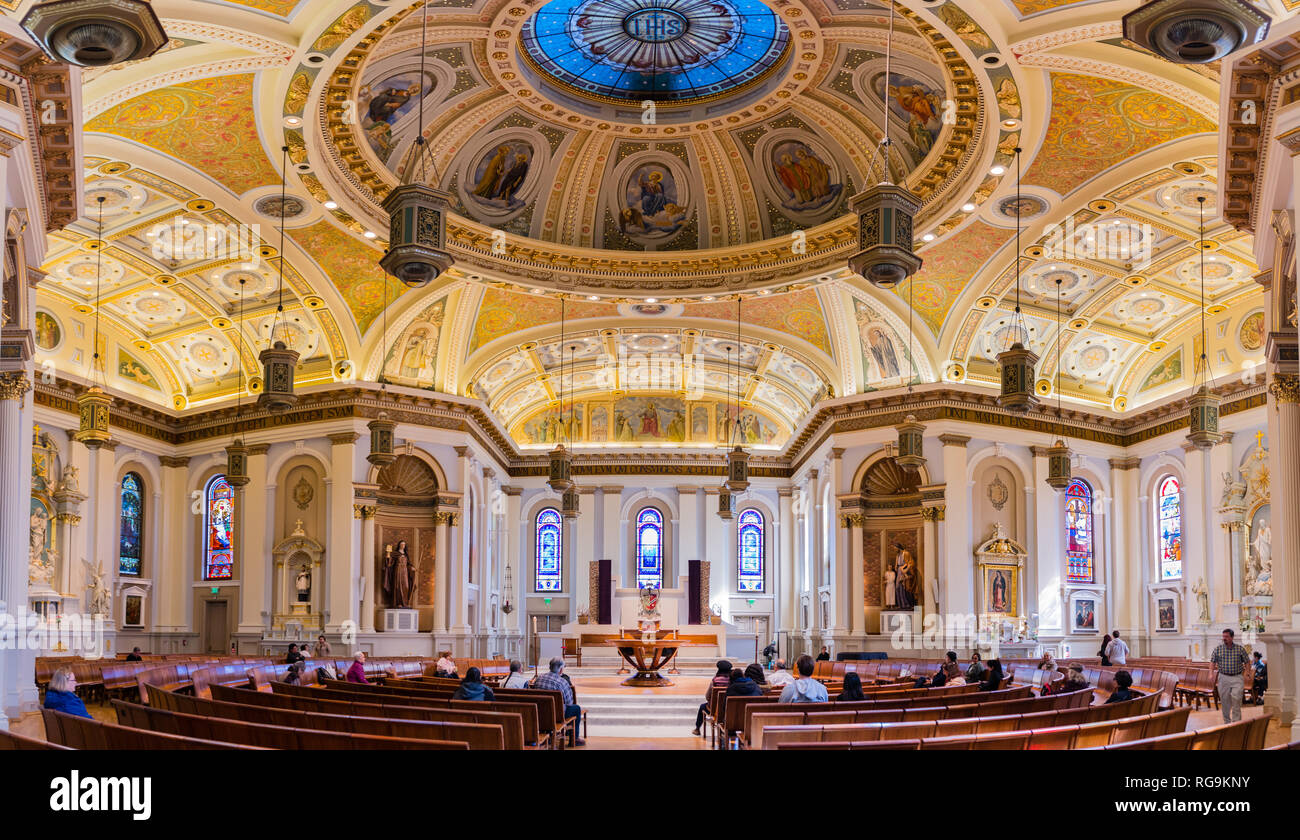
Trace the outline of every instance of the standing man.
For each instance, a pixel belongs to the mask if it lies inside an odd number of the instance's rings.
[[[1121,666],[1126,665],[1126,658],[1129,651],[1129,647],[1120,637],[1120,632],[1117,630],[1112,632],[1113,640],[1107,645],[1106,652],[1106,658],[1110,659],[1110,664]]]
[[[1244,683],[1244,672],[1249,660],[1244,648],[1234,643],[1235,633],[1233,629],[1229,628],[1223,631],[1221,644],[1217,646],[1211,655],[1210,660],[1216,667],[1218,673],[1217,687],[1224,723],[1231,723],[1242,719],[1241,709]]]

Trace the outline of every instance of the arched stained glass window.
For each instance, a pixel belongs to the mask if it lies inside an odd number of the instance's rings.
[[[646,507],[639,512],[636,519],[637,575],[637,588],[662,588],[663,576],[663,518],[659,511],[654,508]]]
[[[1066,489],[1066,529],[1067,581],[1073,583],[1094,583],[1094,535],[1091,488],[1083,479],[1073,478]]]
[[[204,546],[203,569],[205,580],[231,579],[233,575],[234,515],[234,491],[223,475],[216,475],[209,481],[205,494]]]
[[[535,592],[559,592],[562,586],[562,516],[555,508],[545,508],[537,514],[535,525],[536,551]]]
[[[747,509],[738,516],[738,591],[764,592],[764,519],[762,514],[754,509]]]
[[[1171,475],[1163,479],[1160,483],[1157,496],[1158,542],[1161,580],[1181,579],[1182,575],[1182,543],[1181,494],[1178,479]]]
[[[143,482],[138,474],[131,472],[124,477],[121,486],[120,509],[119,554],[119,574],[126,576],[140,576],[142,568],[143,498]]]

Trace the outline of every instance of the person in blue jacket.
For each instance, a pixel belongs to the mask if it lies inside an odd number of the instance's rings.
[[[80,697],[75,694],[76,679],[72,669],[67,667],[57,668],[51,678],[46,693],[44,703],[45,708],[90,719],[92,718]]]

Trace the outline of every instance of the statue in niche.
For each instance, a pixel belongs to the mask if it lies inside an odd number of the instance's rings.
[[[898,552],[894,565],[896,577],[895,582],[895,593],[896,609],[911,610],[916,606],[918,585],[915,558],[900,542],[894,544]]]
[[[896,581],[896,573],[893,566],[891,565],[885,570],[884,605],[886,609],[894,609],[896,605],[896,595],[895,591]]]
[[[416,571],[410,560],[406,541],[401,539],[395,547],[390,545],[385,547],[384,593],[388,596],[390,606],[395,609],[411,609],[414,599],[416,579]]]
[[[37,509],[32,512],[30,520],[30,536],[29,561],[34,562],[43,559],[46,548],[48,525],[48,519],[43,509]],[[32,507],[37,508],[36,503]]]
[[[79,487],[78,468],[72,465],[67,465],[63,470],[59,488],[64,491],[70,493],[75,493],[79,492]]]
[[[1253,550],[1248,571],[1247,593],[1251,595],[1271,595],[1273,590],[1271,578],[1271,528],[1267,523],[1260,529],[1252,545]]]
[[[105,574],[102,568],[102,563],[98,566],[91,566],[89,562],[83,560],[88,572],[88,581],[87,588],[89,593],[88,606],[91,615],[108,615],[110,611],[111,599],[105,580]]]
[[[297,593],[297,601],[300,603],[309,603],[311,590],[311,575],[309,566],[303,566],[298,570],[295,581]]]
[[[1222,476],[1224,487],[1219,508],[1237,507],[1243,505],[1247,487],[1244,483],[1235,481],[1231,472],[1223,472]]]
[[[1203,578],[1198,578],[1196,585],[1192,588],[1192,592],[1196,595],[1198,608],[1198,618],[1197,623],[1201,625],[1208,625],[1211,621],[1210,617],[1209,596],[1207,588]]]

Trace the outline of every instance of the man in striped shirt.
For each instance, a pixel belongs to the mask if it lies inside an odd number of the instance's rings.
[[[1241,708],[1244,686],[1244,672],[1249,660],[1244,648],[1234,643],[1235,631],[1229,628],[1224,630],[1222,636],[1223,641],[1212,653],[1210,659],[1218,671],[1217,684],[1220,704],[1225,724],[1242,720]]]

